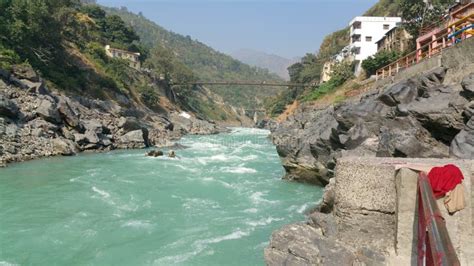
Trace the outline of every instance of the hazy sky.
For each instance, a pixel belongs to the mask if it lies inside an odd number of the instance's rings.
[[[275,54],[289,58],[303,55],[308,52],[315,52],[326,34],[345,27],[353,17],[361,14],[373,5],[378,0],[97,0],[100,4],[117,7],[125,6],[131,11],[135,13],[141,12],[148,18],[169,30],[185,35],[190,35],[193,39],[197,39],[226,54],[244,47]]]

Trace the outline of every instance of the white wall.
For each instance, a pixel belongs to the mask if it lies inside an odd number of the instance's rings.
[[[377,46],[376,42],[380,40],[389,30],[393,28],[402,21],[400,17],[356,17],[350,22],[351,30],[351,44],[356,48],[360,49],[360,53],[355,55],[355,60],[357,61],[355,73],[356,75],[360,74],[362,61],[370,56],[374,55],[377,51]],[[353,35],[360,35],[360,41],[353,41]],[[361,24],[360,29],[354,29],[353,25],[360,22]],[[388,25],[388,28],[384,29],[384,25]],[[370,41],[365,38],[371,37]]]

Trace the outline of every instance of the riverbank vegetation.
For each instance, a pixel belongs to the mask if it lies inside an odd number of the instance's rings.
[[[14,64],[30,64],[52,88],[106,100],[124,96],[155,110],[163,110],[160,99],[170,96],[170,101],[184,109],[197,113],[203,117],[218,120],[232,116],[229,106],[223,103],[217,104],[215,100],[221,96],[211,94],[217,93],[237,106],[258,106],[267,95],[271,95],[270,90],[259,90],[251,89],[243,91],[226,88],[212,92],[201,87],[192,85],[175,87],[172,93],[171,82],[187,83],[201,79],[207,80],[232,79],[275,80],[275,77],[260,69],[252,68],[215,51],[203,44],[180,35],[168,32],[141,16],[126,12],[118,14],[95,4],[95,1],[64,0],[37,0],[31,1],[10,0],[0,1],[0,68],[9,72]],[[128,61],[106,56],[105,45],[111,45],[112,47],[139,53],[143,68],[138,70],[128,67]],[[153,42],[159,37],[153,32],[158,28],[169,36],[164,46],[161,42]],[[150,27],[131,27],[138,24],[121,17],[138,18]],[[209,69],[223,69],[220,73]]]

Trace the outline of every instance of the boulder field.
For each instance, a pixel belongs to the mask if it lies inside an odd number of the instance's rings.
[[[185,118],[176,110],[165,113],[157,113],[129,100],[124,105],[112,100],[100,100],[78,95],[67,95],[63,92],[49,90],[43,81],[31,68],[13,69],[13,74],[4,71],[0,72],[0,166],[4,166],[8,163],[29,160],[46,156],[63,155],[68,156],[84,151],[106,151],[116,149],[143,148],[151,146],[172,146],[177,139],[186,134],[214,134],[223,130],[214,123],[190,116]]]
[[[292,116],[282,123],[273,125],[271,137],[276,146],[286,172],[286,179],[312,183],[325,186],[333,175],[338,158],[346,156],[427,158],[472,158],[474,153],[474,72],[466,75],[460,84],[445,85],[443,81],[447,70],[441,67],[418,76],[393,84],[375,89],[355,100],[348,101],[342,104],[320,109],[310,106],[303,106]]]

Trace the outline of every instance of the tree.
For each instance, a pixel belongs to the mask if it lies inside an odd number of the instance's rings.
[[[106,38],[110,41],[114,43],[121,44],[130,44],[134,41],[138,41],[139,38],[131,27],[127,26],[123,20],[119,16],[115,15],[110,15],[112,16],[107,16],[105,25],[104,30]]]
[[[363,68],[366,72],[368,76],[375,74],[377,70],[393,62],[400,57],[400,54],[394,51],[382,51],[377,53],[373,56],[368,57],[367,59],[362,62],[362,66]]]
[[[402,16],[405,21],[405,29],[416,39],[419,35],[421,27],[427,26],[441,22],[441,19],[447,8],[455,2],[455,0],[431,0],[431,5],[427,5],[423,0],[401,0],[400,4],[400,8]]]

